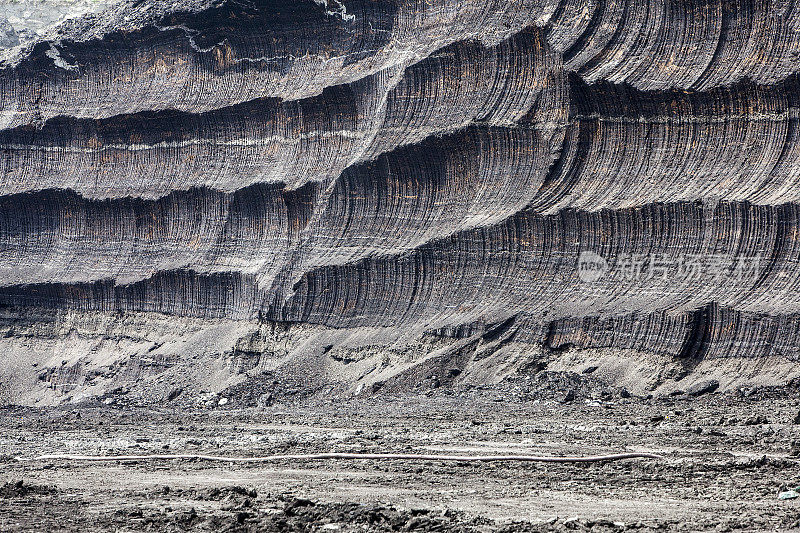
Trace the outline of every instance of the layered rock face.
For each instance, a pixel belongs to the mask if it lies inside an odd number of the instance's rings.
[[[664,375],[640,380],[639,389],[669,387],[692,371],[718,374],[725,386],[747,379],[779,382],[793,373],[800,343],[800,6],[792,2],[476,0],[195,0],[183,3],[117,2],[5,50],[0,73],[0,329],[8,356],[1,366],[11,400],[24,402],[76,400],[122,384],[162,394],[178,376],[198,390],[222,388],[278,371],[309,388],[400,390],[435,374],[437,381],[482,383],[523,369],[565,351],[591,354],[632,384],[657,360]]]

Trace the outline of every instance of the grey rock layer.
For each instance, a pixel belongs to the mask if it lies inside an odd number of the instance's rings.
[[[82,397],[135,377],[120,370],[121,357],[146,358],[145,343],[111,331],[134,321],[144,339],[181,345],[162,354],[164,360],[226,386],[281,368],[320,387],[343,382],[346,390],[399,390],[435,373],[437,382],[481,383],[528,368],[532,357],[566,365],[560,354],[582,349],[608,362],[615,357],[680,369],[646,385],[663,388],[666,377],[726,368],[725,359],[763,361],[747,378],[781,380],[790,375],[800,347],[800,99],[800,7],[793,2],[577,2],[468,0],[275,0],[219,2],[120,2],[91,15],[75,18],[5,52],[0,69],[0,298],[9,356],[8,379],[60,391],[46,401]],[[272,342],[253,332],[280,326],[285,354],[271,367],[262,361]],[[207,343],[201,331],[227,325],[239,333]],[[74,339],[70,328],[91,329],[102,351]],[[103,368],[107,378],[92,386],[88,368]],[[162,314],[185,326],[165,335]],[[45,355],[56,344],[67,355],[63,364]],[[709,375],[726,388],[738,377]],[[81,383],[78,396],[63,389],[67,383]]]

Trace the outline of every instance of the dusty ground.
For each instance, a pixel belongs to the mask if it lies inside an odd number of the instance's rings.
[[[605,401],[532,400],[492,389],[456,394],[386,396],[369,400],[275,406],[259,409],[206,409],[187,412],[95,405],[47,410],[7,408],[0,413],[0,530],[152,530],[381,531],[710,530],[787,530],[800,526],[800,500],[778,500],[778,491],[800,485],[800,430],[797,392],[767,390],[657,399],[607,397]],[[184,461],[121,464],[111,463],[20,462],[13,458],[63,452],[96,454],[204,452],[235,455],[325,451],[412,451],[482,453],[593,454],[618,450],[654,451],[666,454],[663,460],[638,459],[606,464],[566,465],[519,463],[460,464],[429,462],[326,461],[245,465]]]

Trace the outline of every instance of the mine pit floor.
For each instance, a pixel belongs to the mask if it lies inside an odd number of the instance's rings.
[[[795,423],[800,403],[795,393],[768,397],[713,394],[691,399],[629,399],[612,402],[500,401],[490,393],[462,395],[401,395],[360,400],[281,405],[260,409],[178,410],[87,405],[48,409],[8,407],[0,411],[0,530],[137,531],[464,531],[785,530],[800,527],[800,499],[780,500],[778,494],[800,486],[800,424]],[[487,454],[590,455],[624,451],[662,452],[664,460],[638,459],[599,464],[490,463],[480,464],[354,460],[302,461],[261,464],[231,464],[181,460],[99,463],[16,460],[47,453],[116,454],[199,453],[235,456],[328,451]]]

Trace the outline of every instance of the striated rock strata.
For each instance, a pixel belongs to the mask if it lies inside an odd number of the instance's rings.
[[[180,3],[116,1],[47,29],[10,28],[0,63],[0,343],[0,402],[57,403],[124,390],[144,401],[250,385],[269,397],[278,384],[294,390],[358,393],[407,390],[424,384],[479,385],[546,368],[576,370],[601,365],[608,381],[642,393],[671,390],[712,375],[726,388],[741,383],[783,383],[800,372],[800,62],[800,4],[785,0],[751,3],[711,1],[401,0],[194,0]]]

